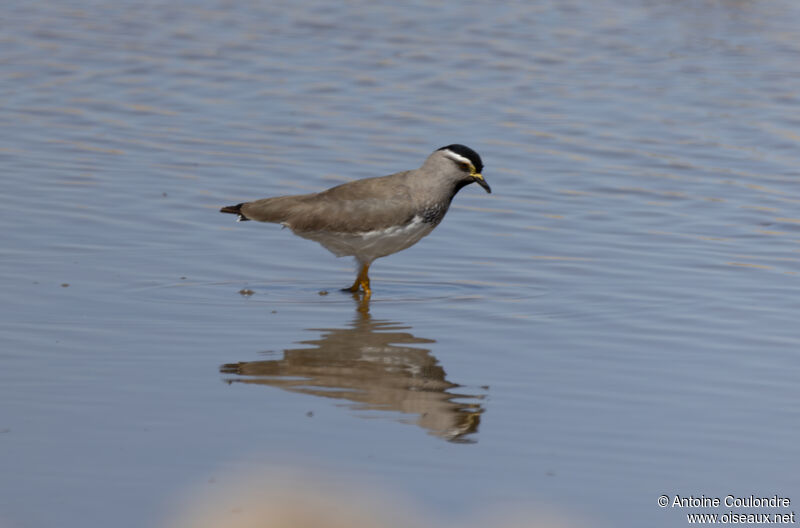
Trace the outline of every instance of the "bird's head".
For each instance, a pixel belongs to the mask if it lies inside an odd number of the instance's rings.
[[[486,193],[491,193],[491,188],[482,176],[483,164],[481,159],[477,152],[464,145],[458,144],[452,144],[436,150],[427,160],[423,168],[431,170],[453,182],[456,193],[461,187],[475,182],[485,189]]]

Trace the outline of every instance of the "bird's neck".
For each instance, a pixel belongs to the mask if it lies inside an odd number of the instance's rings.
[[[461,188],[469,182],[437,181],[424,174],[417,173],[418,179],[412,183],[412,187],[416,190],[416,202],[421,206],[427,207],[434,205],[443,204],[445,208],[449,207],[451,201]]]

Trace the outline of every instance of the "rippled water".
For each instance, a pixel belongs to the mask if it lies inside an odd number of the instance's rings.
[[[240,469],[308,466],[333,475],[359,475],[454,523],[487,510],[551,510],[589,526],[682,526],[686,511],[658,508],[658,495],[782,495],[800,502],[800,480],[793,466],[800,437],[800,327],[800,193],[797,186],[800,133],[800,9],[793,1],[560,1],[499,5],[477,2],[346,3],[217,2],[83,2],[6,2],[0,35],[0,168],[0,230],[0,524],[7,526],[144,526],[158,524],[186,490]],[[373,264],[373,298],[365,304],[337,291],[354,279],[353,265],[274,225],[233,223],[218,207],[250,199],[322,189],[341,181],[414,168],[434,149],[458,141],[481,153],[492,196],[473,185],[462,190],[442,224],[417,246]]]

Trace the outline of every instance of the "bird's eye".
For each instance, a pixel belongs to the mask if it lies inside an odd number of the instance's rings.
[[[461,169],[469,172],[470,166],[468,163],[460,162],[458,164]]]

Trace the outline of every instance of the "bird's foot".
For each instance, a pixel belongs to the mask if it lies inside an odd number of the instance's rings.
[[[342,289],[345,291],[355,294],[359,292],[359,290],[363,290],[366,299],[371,296],[370,281],[368,275],[369,265],[362,265],[359,274],[351,287]]]
[[[363,291],[367,299],[371,296],[371,292],[370,285],[368,280],[364,281],[359,281],[357,280],[352,286],[347,288],[343,288],[341,291],[350,293],[357,294],[361,291]]]

